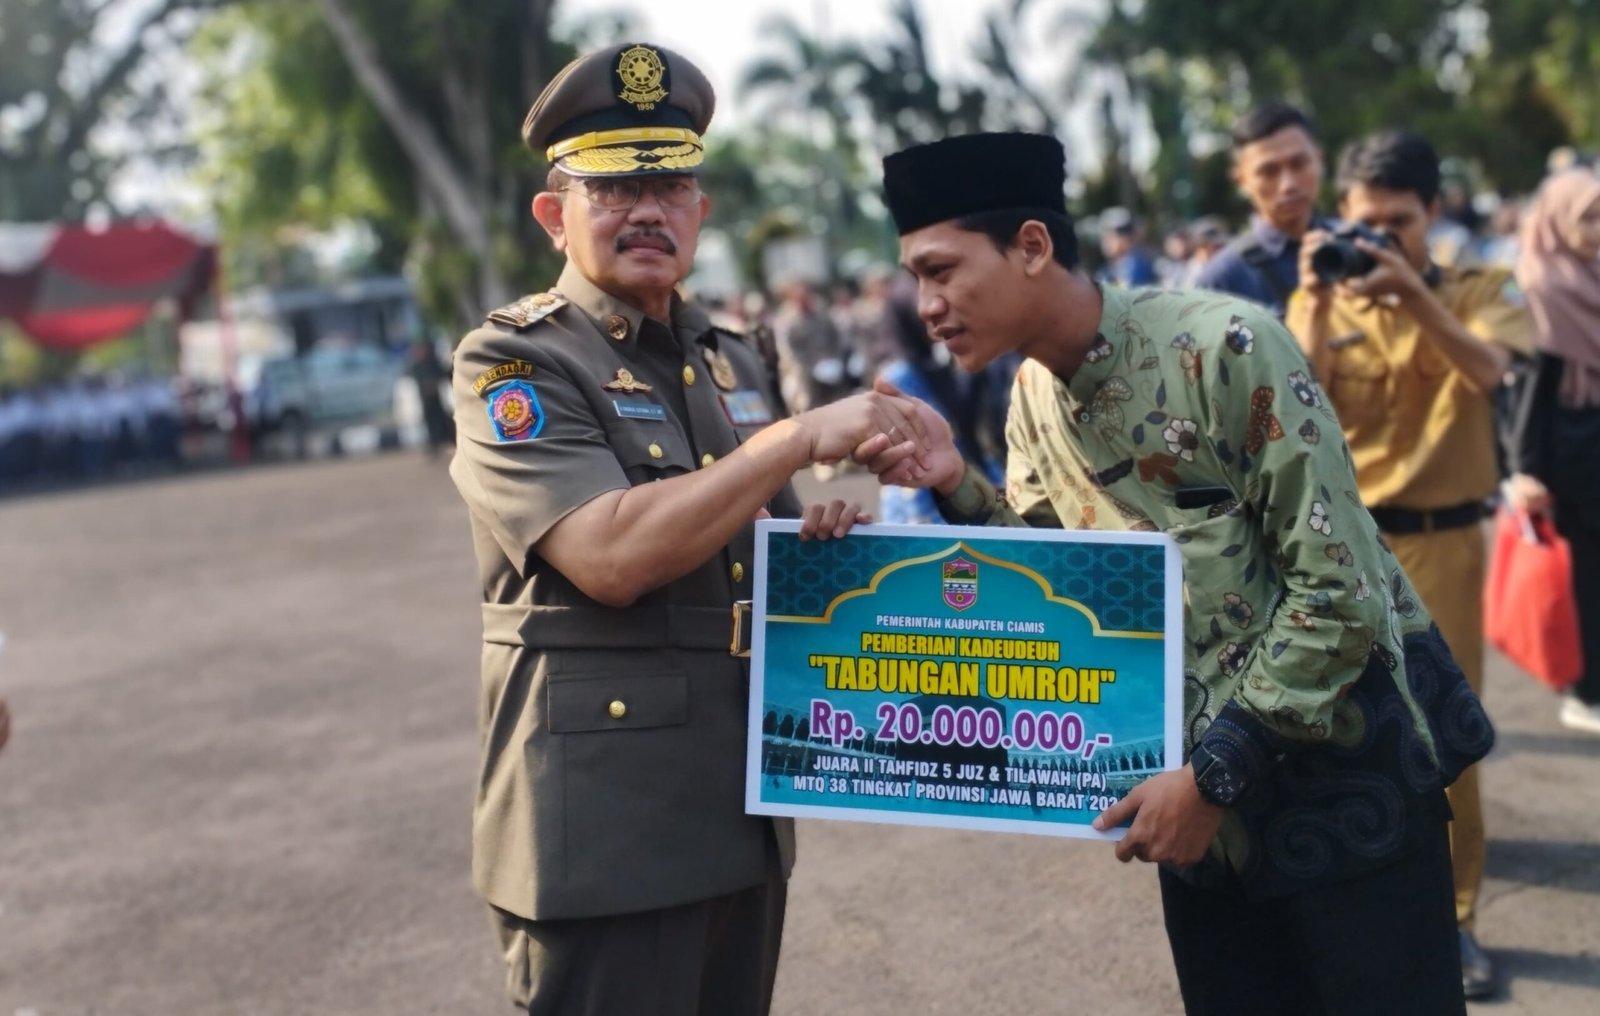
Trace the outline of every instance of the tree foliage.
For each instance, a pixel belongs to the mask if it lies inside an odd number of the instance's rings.
[[[979,128],[1066,132],[1070,109],[1091,111],[1099,158],[1072,160],[1088,211],[1116,202],[1165,219],[1240,208],[1227,181],[1226,127],[1248,106],[1272,96],[1301,102],[1317,117],[1330,151],[1365,131],[1400,123],[1428,134],[1443,153],[1468,158],[1490,184],[1521,191],[1538,182],[1548,150],[1560,144],[1600,145],[1600,5],[1588,0],[1415,0],[1401,5],[1388,0],[1108,0],[1091,12],[1069,0],[1000,0],[969,49],[973,69],[960,76],[936,66],[929,51],[927,2],[893,0],[891,29],[876,39],[821,39],[792,17],[773,18],[730,100],[756,109],[757,121],[735,137],[724,123],[713,136],[705,183],[717,202],[712,221],[743,243],[786,229],[824,233],[835,258],[864,245],[887,249],[875,192],[877,158],[888,150]],[[470,320],[492,299],[552,273],[547,243],[526,212],[539,165],[515,141],[527,104],[574,47],[551,37],[551,0],[243,0],[214,20],[202,55],[213,71],[206,98],[217,112],[207,136],[208,171],[236,249],[277,246],[286,223],[324,227],[355,218],[371,226],[381,267],[409,266],[434,308]],[[609,24],[583,41],[598,46],[623,35]]]
[[[553,72],[574,55],[573,47],[551,37],[552,1],[480,0],[468,8],[446,0],[250,0],[212,23],[205,59],[212,71],[207,97],[217,115],[207,137],[207,176],[232,237],[268,241],[283,222],[328,226],[353,218],[374,229],[380,265],[409,264],[431,311],[461,323],[477,321],[486,308],[549,277],[554,263],[547,240],[527,211],[532,195],[540,188],[535,159],[517,141],[527,108]]]
[[[122,159],[91,143],[98,129],[112,121],[137,130],[167,108],[168,95],[162,79],[140,79],[138,72],[153,51],[182,43],[197,24],[192,15],[217,6],[219,0],[161,0],[138,7],[125,0],[8,0],[0,6],[0,221],[81,220],[92,205],[111,207],[110,183]],[[122,40],[106,40],[106,22],[119,16],[132,18]]]
[[[1600,115],[1600,6],[1586,0],[1417,0],[1399,5],[1388,0],[1234,0],[1201,5],[1181,0],[1113,0],[1088,49],[1089,56],[1111,53],[1136,85],[1155,68],[1174,68],[1183,129],[1173,134],[1173,123],[1155,125],[1164,149],[1187,147],[1194,138],[1221,133],[1242,110],[1266,98],[1283,96],[1312,110],[1332,151],[1363,133],[1389,126],[1405,126],[1425,134],[1444,153],[1476,162],[1488,183],[1518,191],[1538,181],[1549,149],[1570,142],[1593,144]],[[1146,108],[1154,119],[1170,97],[1149,96]],[[1157,175],[1169,184],[1171,168]]]

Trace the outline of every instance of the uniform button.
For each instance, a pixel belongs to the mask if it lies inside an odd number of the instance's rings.
[[[733,581],[737,583],[743,580],[745,572],[744,566],[740,562],[736,562],[732,565],[731,572]]]
[[[611,718],[619,720],[625,717],[627,710],[625,703],[620,700],[613,700],[608,707],[608,712]]]
[[[709,452],[704,454],[703,454],[700,461],[702,468],[709,467],[715,460],[715,456]]]
[[[696,377],[696,373],[692,365],[685,364],[682,372],[683,380],[686,385],[691,386],[695,383]]]
[[[660,445],[656,443],[651,443],[648,448],[648,452],[653,459],[661,459],[664,454],[663,450]]]

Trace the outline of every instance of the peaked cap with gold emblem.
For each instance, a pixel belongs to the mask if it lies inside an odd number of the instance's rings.
[[[712,119],[715,98],[711,85],[701,70],[674,51],[644,43],[628,43],[585,54],[559,71],[533,104],[521,131],[526,144],[565,172],[577,176],[636,176],[659,172],[693,172],[703,161],[702,135]]]

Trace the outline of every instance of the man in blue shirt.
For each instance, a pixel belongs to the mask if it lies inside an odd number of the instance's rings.
[[[1315,203],[1323,178],[1323,154],[1310,119],[1298,108],[1273,100],[1251,110],[1236,123],[1231,133],[1234,148],[1233,179],[1255,209],[1249,228],[1206,264],[1196,280],[1200,287],[1233,293],[1265,305],[1282,319],[1289,295],[1297,288],[1300,240],[1309,230],[1328,226],[1315,212]]]
[[[1154,261],[1141,245],[1139,225],[1132,213],[1121,207],[1111,207],[1102,212],[1100,218],[1101,246],[1106,262],[1097,276],[1098,281],[1126,288],[1155,285],[1159,281]]]

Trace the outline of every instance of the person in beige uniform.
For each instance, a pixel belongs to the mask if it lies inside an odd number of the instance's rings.
[[[453,380],[458,446],[450,472],[467,505],[483,591],[481,766],[473,819],[473,877],[498,922],[513,1000],[535,1014],[748,1014],[768,1010],[794,847],[790,824],[743,813],[748,665],[739,656],[739,602],[752,598],[754,521],[760,513],[798,514],[788,480],[810,462],[839,460],[873,434],[927,440],[907,401],[867,394],[776,422],[757,354],[674,292],[692,264],[698,230],[710,206],[695,177],[714,97],[703,73],[674,52],[650,45],[625,45],[585,55],[563,69],[538,98],[523,127],[524,140],[553,163],[547,189],[533,201],[533,213],[569,262],[555,287],[494,311],[455,350]],[[836,501],[805,512],[806,533],[833,536],[860,519],[855,506]]]
[[[1337,183],[1342,218],[1369,231],[1368,238],[1342,242],[1321,231],[1308,232],[1301,250],[1300,286],[1289,302],[1287,324],[1322,379],[1350,448],[1361,498],[1440,630],[1475,693],[1483,690],[1484,652],[1482,598],[1488,556],[1480,521],[1497,482],[1493,397],[1514,355],[1532,352],[1532,320],[1514,280],[1504,268],[1440,267],[1430,262],[1427,234],[1439,211],[1440,159],[1425,138],[1407,131],[1384,131],[1358,140],[1341,155]],[[1485,860],[1485,835],[1477,768],[1472,766],[1447,792],[1453,817],[1450,836],[1464,993],[1471,1000],[1493,995],[1497,983],[1492,959],[1476,940],[1475,919]]]

